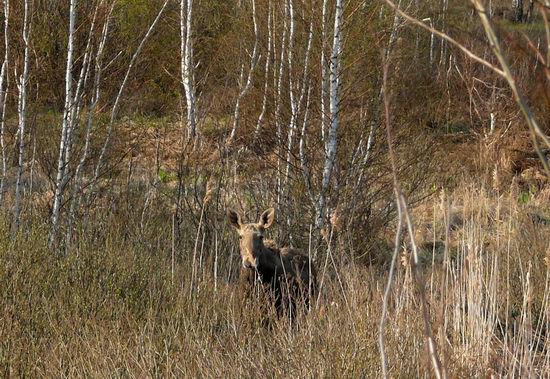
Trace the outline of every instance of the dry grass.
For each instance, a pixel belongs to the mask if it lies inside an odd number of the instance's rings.
[[[243,298],[233,280],[238,264],[229,244],[203,244],[195,259],[201,261],[191,281],[192,244],[182,247],[177,261],[174,283],[171,278],[170,230],[161,221],[149,223],[149,231],[139,238],[123,236],[121,220],[107,220],[94,237],[84,238],[65,255],[55,256],[47,248],[46,231],[37,223],[14,244],[8,238],[7,226],[2,226],[0,254],[1,317],[0,322],[0,369],[3,377],[67,377],[378,377],[380,373],[377,333],[387,272],[379,267],[364,267],[351,263],[338,267],[329,267],[321,301],[293,327],[285,320],[272,321],[270,328],[264,327],[265,309],[252,300]],[[438,239],[447,237],[448,249],[425,251],[424,279],[431,309],[433,329],[448,371],[454,377],[491,376],[525,377],[542,376],[550,370],[550,354],[547,337],[550,311],[548,265],[550,226],[533,220],[531,207],[518,202],[518,193],[499,196],[476,187],[456,191],[451,197],[434,199],[430,205],[433,234]],[[386,336],[389,371],[391,377],[430,377],[430,365],[426,358],[419,307],[406,258],[402,259],[390,299]],[[447,233],[449,199],[461,213],[462,225]],[[539,206],[537,212],[549,211]]]

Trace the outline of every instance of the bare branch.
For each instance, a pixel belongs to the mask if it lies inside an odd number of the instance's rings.
[[[489,68],[498,74],[504,77],[504,72],[493,64],[482,58],[477,55],[460,43],[451,37],[447,34],[440,31],[408,14],[403,11],[391,0],[383,0],[402,17],[412,23],[423,28],[424,29],[451,43],[453,45],[462,51],[465,55],[483,65]]]
[[[492,49],[502,68],[503,76],[506,80],[521,111],[529,127],[534,146],[539,157],[543,165],[548,178],[550,178],[550,167],[545,155],[541,150],[536,139],[538,136],[550,149],[550,139],[541,129],[523,95],[517,86],[514,78],[512,74],[510,66],[504,54],[497,37],[487,15],[487,12],[483,4],[480,0],[471,0],[477,13],[480,18],[483,27]]]

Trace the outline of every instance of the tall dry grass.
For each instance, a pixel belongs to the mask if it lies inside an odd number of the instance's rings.
[[[173,261],[170,217],[150,217],[146,228],[118,217],[95,222],[66,253],[55,255],[47,248],[47,228],[36,222],[14,242],[9,237],[8,224],[0,227],[0,375],[7,377],[288,377],[379,377],[378,326],[387,275],[385,266],[367,267],[342,258],[344,244],[337,244],[325,274],[322,296],[312,311],[293,325],[284,319],[265,324],[265,307],[241,294],[234,280],[239,267],[234,243],[211,213],[204,213],[204,222],[219,226],[219,234],[206,236],[208,227],[188,232],[189,242],[180,246]],[[422,239],[422,271],[431,311],[433,331],[442,354],[442,362],[453,377],[544,377],[550,370],[548,332],[550,307],[549,293],[550,225],[545,222],[549,209],[535,197],[526,205],[517,190],[501,195],[473,185],[429,201],[414,211],[418,226],[429,230]],[[390,377],[431,377],[423,335],[421,314],[407,257],[408,247],[405,243],[390,299],[385,334]]]

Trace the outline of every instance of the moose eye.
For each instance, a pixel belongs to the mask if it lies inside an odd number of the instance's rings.
[[[259,237],[262,241],[264,237],[263,235],[259,235]]]

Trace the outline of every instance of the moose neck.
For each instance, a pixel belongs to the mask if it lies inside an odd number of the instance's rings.
[[[262,244],[260,248],[259,254],[257,254],[258,260],[257,270],[261,277],[263,282],[270,281],[275,276],[277,271],[279,271],[281,264],[280,259],[276,253],[272,250]]]

